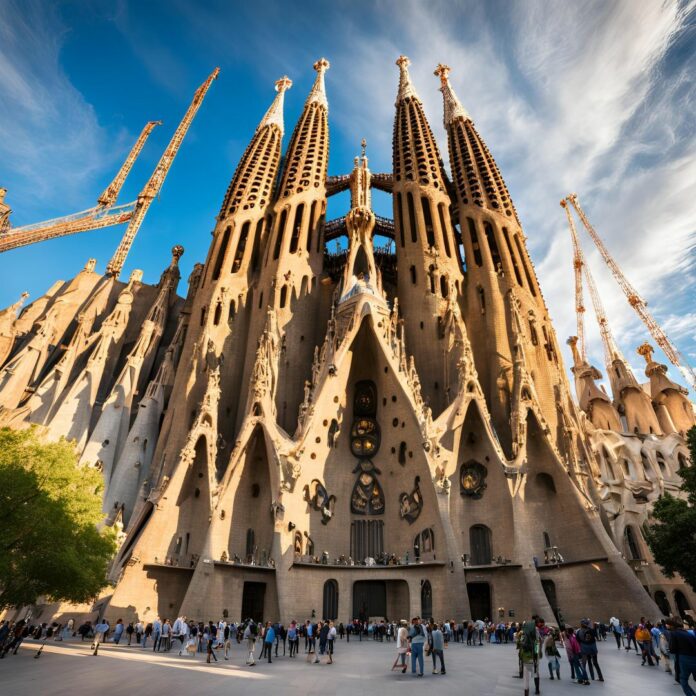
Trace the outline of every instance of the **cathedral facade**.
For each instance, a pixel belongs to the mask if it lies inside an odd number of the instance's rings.
[[[235,172],[220,208],[207,258],[190,275],[186,299],[177,296],[179,246],[157,286],[146,286],[136,271],[126,283],[95,273],[92,260],[71,282],[59,282],[18,316],[18,304],[0,313],[0,424],[18,428],[36,423],[51,438],[74,438],[84,463],[104,472],[104,515],[123,532],[112,570],[113,593],[99,608],[108,618],[129,620],[181,615],[197,619],[327,619],[436,617],[521,619],[535,613],[574,623],[587,614],[594,618],[652,616],[695,608],[696,597],[680,578],[666,579],[652,560],[641,530],[655,497],[679,487],[678,468],[689,465],[684,436],[695,420],[688,397],[645,348],[647,385],[640,384],[621,359],[609,376],[613,397],[594,383],[600,373],[575,355],[575,401],[515,206],[492,154],[449,84],[447,66],[438,66],[451,173],[447,171],[402,55],[394,119],[392,173],[371,173],[364,150],[347,176],[328,176],[329,125],[324,58],[315,63],[316,79],[282,158],[283,102],[291,81],[283,77]],[[351,208],[340,219],[325,221],[327,197],[349,189]],[[392,194],[393,220],[376,216],[370,203],[373,187]],[[329,254],[327,243],[343,238],[342,250]],[[390,238],[387,246],[376,246],[374,236]]]

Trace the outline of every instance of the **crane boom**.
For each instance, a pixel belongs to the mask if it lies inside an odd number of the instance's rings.
[[[582,274],[584,265],[584,259],[580,245],[574,221],[572,215],[565,199],[559,203],[564,208],[568,221],[573,247],[573,258],[575,289],[575,303],[577,327],[577,336],[579,347],[579,353],[583,362],[586,361],[586,351],[584,321],[584,315],[585,311],[582,278]]]
[[[159,193],[169,170],[183,140],[209,88],[220,72],[216,67],[203,84],[198,88],[188,109],[156,167],[153,173],[138,197],[133,215],[118,247],[106,269],[107,274],[118,277],[137,233],[153,200]]]
[[[162,124],[162,121],[149,121],[145,126],[137,140],[120,169],[115,178],[98,198],[98,205],[105,207],[112,206],[116,201],[123,185],[137,158],[140,154],[150,134],[155,127]]]
[[[604,353],[604,362],[608,373],[611,369],[613,361],[617,358],[626,362],[613,336],[603,304],[590,270],[585,260],[584,255],[571,214],[567,206],[562,206],[566,209],[574,248],[574,263],[576,270],[576,289],[578,281],[580,285],[579,305],[582,304],[582,280],[577,278],[579,268],[584,275],[599,327]],[[578,298],[576,294],[576,306],[578,303]],[[577,323],[580,324],[580,318]]]
[[[609,252],[596,231],[590,223],[580,205],[576,194],[571,194],[566,199],[572,204],[586,229],[627,299],[629,304],[636,312],[658,345],[663,351],[672,364],[679,369],[692,389],[696,389],[696,374],[686,361],[648,310],[647,304],[625,276],[618,265]]]
[[[0,253],[13,249],[54,238],[128,222],[131,218],[136,205],[134,201],[129,203],[106,207],[98,206],[81,212],[50,220],[19,227],[12,228],[7,232],[0,235]]]

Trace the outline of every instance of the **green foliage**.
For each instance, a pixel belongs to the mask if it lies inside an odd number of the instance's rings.
[[[655,503],[650,522],[645,529],[645,535],[656,562],[660,565],[667,576],[671,577],[678,572],[690,586],[696,590],[696,426],[687,432],[687,440],[693,465],[678,470],[683,480],[680,490],[684,495],[685,499],[675,497],[667,493],[660,497]]]
[[[115,551],[115,533],[109,528],[99,531],[97,527],[104,519],[101,507],[102,478],[97,470],[77,466],[78,459],[74,446],[65,440],[54,443],[40,442],[36,429],[20,430],[1,428],[0,433],[0,608],[33,604],[42,596],[51,601],[84,602],[94,597],[105,587],[108,564]]]

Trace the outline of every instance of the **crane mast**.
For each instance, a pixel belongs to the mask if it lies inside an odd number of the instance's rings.
[[[579,242],[577,232],[572,215],[564,198],[559,204],[564,208],[567,218],[573,246],[573,256],[575,291],[575,303],[577,326],[577,336],[580,356],[583,362],[586,361],[586,350],[584,320],[584,315],[585,311],[582,279],[582,275],[584,264],[584,260],[581,248]]]
[[[137,140],[113,181],[109,185],[99,197],[98,202],[99,206],[107,207],[112,206],[116,201],[123,185],[137,158],[140,154],[144,146],[146,141],[154,128],[158,125],[162,125],[162,121],[151,121],[146,124]]]
[[[577,194],[571,194],[565,199],[573,206],[587,231],[626,297],[630,306],[635,310],[655,341],[673,365],[678,368],[692,389],[696,389],[696,374],[686,361],[648,310],[647,304],[625,276],[582,210],[578,200]]]
[[[158,195],[169,170],[183,140],[209,88],[220,72],[216,67],[203,84],[198,88],[190,105],[153,173],[138,197],[133,214],[122,239],[115,253],[107,266],[106,273],[117,278],[121,271],[136,235],[154,198]]]
[[[561,203],[567,213],[574,250],[574,263],[576,278],[576,305],[578,328],[583,323],[583,340],[584,338],[584,327],[583,314],[585,310],[583,301],[582,282],[579,272],[583,272],[598,323],[604,351],[604,361],[607,372],[611,370],[613,362],[617,358],[626,363],[625,359],[617,345],[610,328],[607,316],[593,277],[584,257],[575,226],[569,208]],[[581,355],[585,360],[584,344],[581,349]],[[582,306],[582,311],[577,309]]]

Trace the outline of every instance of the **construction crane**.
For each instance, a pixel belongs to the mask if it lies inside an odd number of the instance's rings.
[[[98,198],[98,205],[105,207],[111,207],[116,201],[124,183],[151,132],[157,125],[162,125],[162,121],[151,121],[146,124],[137,140],[113,181]]]
[[[53,238],[124,223],[130,221],[137,201],[115,206],[116,201],[123,185],[146,141],[155,126],[161,125],[162,121],[150,121],[145,126],[113,181],[99,197],[97,206],[77,213],[19,227],[10,227],[9,222],[9,208],[7,208],[7,219],[4,227],[0,224],[0,253],[23,246]]]
[[[580,355],[583,361],[586,361],[586,351],[584,333],[584,311],[585,313],[582,280],[582,274],[584,274],[599,327],[604,353],[604,361],[607,373],[611,370],[614,360],[618,359],[626,364],[626,360],[622,354],[614,338],[609,325],[605,310],[591,272],[585,260],[573,219],[565,198],[560,204],[566,210],[574,251],[575,289],[578,336],[580,347]]]
[[[676,348],[648,310],[647,304],[625,276],[618,265],[589,221],[579,203],[577,194],[571,194],[564,199],[572,205],[587,231],[626,297],[630,306],[635,310],[655,341],[673,365],[679,369],[692,389],[696,389],[696,374]]]
[[[123,237],[115,253],[107,266],[106,273],[115,277],[119,275],[138,231],[153,200],[158,194],[181,144],[209,88],[220,72],[216,67],[203,84],[198,88],[188,109],[149,180],[139,195],[133,213]]]
[[[572,240],[574,256],[573,257],[575,288],[575,302],[577,325],[577,343],[582,361],[586,362],[586,351],[584,321],[585,306],[584,305],[584,296],[582,280],[583,267],[585,266],[582,250],[579,244],[577,232],[572,215],[565,199],[559,203],[564,209],[567,217]]]

